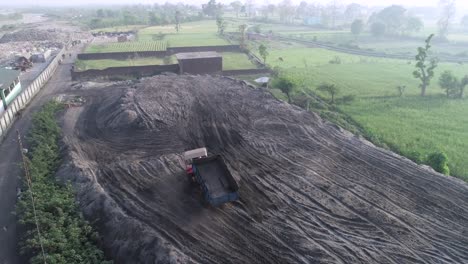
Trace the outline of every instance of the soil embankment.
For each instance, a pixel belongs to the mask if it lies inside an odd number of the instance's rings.
[[[458,179],[446,177],[419,166],[406,159],[376,147],[324,121],[318,116],[277,100],[266,91],[253,89],[228,78],[205,76],[161,76],[144,79],[133,87],[120,84],[95,90],[84,87],[81,93],[88,94],[86,107],[69,109],[65,115],[64,132],[69,154],[68,163],[61,168],[60,176],[72,181],[77,189],[80,203],[88,219],[96,223],[108,249],[117,263],[419,263],[468,263],[468,185]],[[201,205],[199,193],[189,184],[181,164],[181,154],[184,150],[206,146],[211,154],[222,154],[235,177],[239,179],[241,201],[218,208],[206,208]]]

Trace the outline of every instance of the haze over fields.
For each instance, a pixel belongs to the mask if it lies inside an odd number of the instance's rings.
[[[21,0],[17,1],[0,3],[0,6],[5,5],[13,6],[16,5],[65,5],[104,4],[108,5],[125,4],[149,4],[158,3],[162,4],[166,2],[175,3],[181,2],[187,4],[191,4],[200,5],[205,3],[207,1],[199,0],[191,0],[169,1],[161,0],[157,1],[151,0],[101,0],[97,1],[87,0],[72,0],[68,1],[54,0]],[[392,4],[397,4],[407,6],[436,6],[438,2],[437,0],[413,0],[409,1],[401,0],[386,1],[366,0],[344,0],[338,1],[342,4],[359,3],[357,4],[372,6],[384,6]],[[253,1],[254,3],[262,5],[266,3],[266,2],[274,4],[280,3],[280,0],[272,0],[266,1],[260,0],[262,1]],[[460,8],[468,8],[468,1],[463,1],[459,0],[456,5]],[[331,1],[325,0],[308,0],[307,3],[315,3],[326,4]],[[227,4],[234,2],[230,0],[222,0],[216,2]],[[301,0],[294,0],[293,3],[298,4]]]

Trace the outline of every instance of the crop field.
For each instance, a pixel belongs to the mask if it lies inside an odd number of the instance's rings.
[[[93,69],[103,69],[111,67],[118,67],[135,66],[156,65],[160,65],[176,63],[176,58],[172,56],[166,61],[162,58],[153,57],[147,58],[143,58],[124,60],[103,59],[101,60],[78,60],[74,63],[77,70],[81,71]]]
[[[165,51],[167,46],[165,41],[149,41],[143,42],[126,42],[118,43],[100,44],[90,45],[85,51],[85,53],[95,53],[116,52],[127,52],[150,51]]]
[[[92,69],[103,69],[111,67],[139,66],[152,65],[158,65],[173,64],[178,62],[174,55],[167,59],[159,58],[158,57],[142,58],[127,60],[115,60],[111,59],[93,60],[76,60],[75,66],[77,70],[82,71]],[[256,65],[251,61],[245,53],[235,52],[224,52],[220,54],[223,56],[223,70],[255,69]]]
[[[138,32],[138,41],[146,41],[161,40],[166,41],[169,47],[205,46],[222,45],[228,45],[229,43],[217,34],[217,27],[215,21],[212,20],[208,21],[204,21],[185,23],[181,24],[181,28],[178,34],[173,25],[167,26],[157,26],[144,28]]]
[[[468,100],[450,100],[445,98],[443,92],[437,84],[438,76],[445,70],[451,70],[456,76],[464,76],[468,71],[468,65],[441,63],[437,69],[435,78],[428,90],[427,98],[421,98],[417,80],[412,77],[414,66],[414,61],[374,58],[344,54],[321,49],[307,48],[293,48],[291,49],[275,49],[270,51],[268,64],[286,69],[287,73],[303,83],[305,89],[315,90],[318,85],[325,82],[336,84],[340,89],[340,96],[351,95],[357,96],[355,100],[349,104],[339,105],[339,108],[349,115],[367,130],[389,144],[396,146],[404,153],[418,152],[423,156],[436,151],[442,151],[448,154],[452,174],[468,180],[468,151],[468,104]],[[407,87],[404,96],[400,98],[396,88],[399,84]],[[340,58],[341,64],[330,64],[330,60]]]
[[[254,69],[257,67],[256,66],[253,62],[249,60],[248,56],[244,53],[234,52],[224,52],[223,54],[222,52],[223,60],[223,70],[231,70],[250,69]]]

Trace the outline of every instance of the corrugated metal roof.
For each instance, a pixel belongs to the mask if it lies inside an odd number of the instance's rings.
[[[13,83],[16,78],[20,75],[20,71],[18,70],[12,70],[1,68],[0,69],[0,89],[4,89],[8,87],[11,83]]]

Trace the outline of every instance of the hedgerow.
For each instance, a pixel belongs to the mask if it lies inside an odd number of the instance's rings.
[[[44,248],[46,263],[113,263],[110,261],[106,261],[102,250],[97,247],[98,235],[79,213],[79,210],[75,202],[73,190],[69,184],[61,184],[55,178],[55,173],[60,163],[59,145],[60,129],[55,119],[56,114],[61,108],[61,104],[54,102],[50,102],[34,115],[28,139],[31,147],[28,157],[27,164],[32,181],[32,191],[35,201],[37,220],[41,236],[38,235],[30,194],[31,190],[27,189],[19,198],[17,209],[20,224],[24,227],[25,232],[20,241],[21,253],[28,258],[30,263],[44,263],[41,248],[41,241]],[[25,178],[23,185],[27,186]]]

